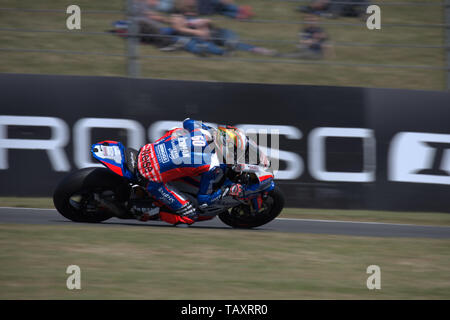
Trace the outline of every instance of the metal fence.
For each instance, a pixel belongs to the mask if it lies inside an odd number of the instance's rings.
[[[369,5],[409,7],[413,6],[422,7],[438,7],[442,8],[445,23],[383,23],[381,27],[386,28],[435,29],[444,30],[445,38],[443,43],[424,44],[418,43],[373,43],[367,42],[333,41],[333,47],[371,47],[417,49],[440,49],[445,52],[446,60],[444,65],[434,65],[362,63],[358,63],[342,61],[312,60],[306,60],[282,58],[248,58],[226,57],[208,57],[207,61],[231,61],[257,63],[303,64],[314,65],[400,69],[442,70],[446,72],[446,88],[450,90],[450,0],[443,2],[383,2],[357,3],[346,1],[337,1],[336,4],[347,4],[367,6]],[[82,10],[83,14],[124,14],[131,23],[127,33],[121,34],[127,38],[127,52],[120,53],[72,50],[59,50],[20,47],[22,48],[8,47],[0,44],[0,52],[22,52],[47,53],[77,55],[110,56],[124,57],[127,61],[127,73],[129,77],[139,77],[141,73],[141,64],[150,59],[204,60],[205,58],[192,55],[178,55],[174,56],[153,54],[149,55],[140,54],[140,37],[149,35],[140,33],[136,18],[137,14],[133,5],[133,0],[124,0],[124,11],[116,10]],[[2,26],[0,20],[0,32],[19,33],[45,33],[68,34],[75,32],[63,29],[14,28]],[[284,24],[303,25],[305,21],[272,19],[255,19],[236,21],[236,23]],[[0,13],[11,12],[22,12],[57,13],[66,14],[65,10],[49,9],[10,8],[0,7]],[[365,22],[361,21],[356,22],[328,21],[316,22],[324,26],[336,26],[349,28],[365,26]],[[269,39],[247,38],[240,41],[253,43],[297,44],[297,40]],[[110,36],[111,32],[92,32],[76,30],[76,34],[91,36]],[[306,4],[311,2],[307,0],[261,0],[270,4],[286,2],[294,2],[298,4]],[[214,21],[226,20],[228,18],[214,17]]]

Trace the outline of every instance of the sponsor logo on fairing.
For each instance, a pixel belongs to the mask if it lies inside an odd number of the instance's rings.
[[[164,144],[159,144],[155,146],[155,150],[157,155],[158,160],[163,163],[165,163],[169,162],[169,159],[166,148]]]
[[[167,193],[162,186],[158,190],[158,191],[161,195],[160,200],[165,201],[171,203],[175,202],[174,201],[174,198]]]
[[[106,159],[113,160],[116,164],[121,164],[122,160],[121,152],[119,147],[117,146],[106,146],[98,145],[96,148],[97,151],[94,150],[95,155],[102,159]]]
[[[169,157],[172,160],[178,159],[179,157],[179,155],[177,151],[176,150],[178,149],[170,148],[168,149]]]
[[[137,164],[134,156],[131,156],[130,158],[132,168],[133,166],[134,168]]]
[[[179,137],[178,140],[178,145],[182,153],[183,158],[190,158],[190,151],[186,141],[187,141],[187,137]]]
[[[141,154],[140,159],[141,166],[139,169],[143,171],[144,175],[148,175],[153,171],[153,167],[151,164],[151,159],[150,150],[148,149],[144,149]]]

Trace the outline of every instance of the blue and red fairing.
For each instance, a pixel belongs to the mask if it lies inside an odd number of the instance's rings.
[[[95,159],[99,161],[109,169],[115,173],[126,178],[131,179],[135,176],[127,169],[125,153],[125,148],[120,142],[107,140],[92,144],[91,151]]]

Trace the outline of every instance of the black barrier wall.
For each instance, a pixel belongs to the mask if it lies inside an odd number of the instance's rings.
[[[226,83],[116,78],[1,74],[0,79],[1,104],[0,119],[0,196],[50,196],[57,182],[70,171],[95,164],[89,153],[90,144],[106,139],[122,141],[125,145],[136,147],[152,141],[187,117],[217,124],[231,124],[279,131],[268,138],[279,137],[280,170],[276,176],[279,184],[287,196],[287,206],[338,208],[356,208],[433,211],[450,212],[450,95],[443,92],[410,91],[404,90]]]

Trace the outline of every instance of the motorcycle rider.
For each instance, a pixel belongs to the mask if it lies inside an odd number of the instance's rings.
[[[160,211],[161,220],[175,225],[182,224],[190,225],[199,219],[199,213],[188,198],[169,184],[170,181],[185,179],[196,176],[200,176],[200,181],[192,179],[191,182],[198,184],[199,188],[197,199],[199,206],[211,204],[227,195],[238,197],[242,196],[244,191],[241,185],[233,183],[228,180],[218,191],[211,192],[213,182],[222,174],[234,164],[233,160],[236,154],[244,154],[249,144],[245,134],[239,129],[230,126],[213,128],[202,123],[188,118],[183,121],[183,128],[174,128],[153,143],[147,144],[140,149],[138,156],[138,169],[140,174],[148,180],[147,189],[150,195],[154,197],[168,208],[170,212]],[[232,160],[223,162],[223,158],[231,156]]]

